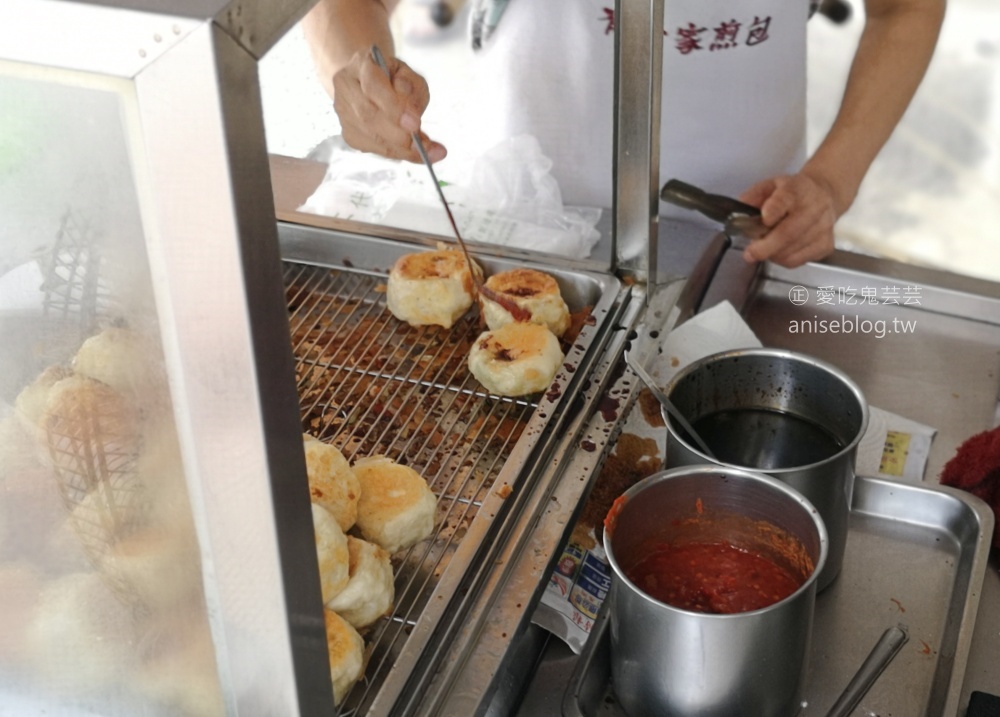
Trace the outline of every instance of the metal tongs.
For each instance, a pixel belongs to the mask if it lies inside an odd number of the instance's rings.
[[[762,238],[770,229],[763,223],[759,209],[743,202],[727,196],[709,193],[695,186],[677,179],[671,179],[662,187],[660,195],[662,200],[680,207],[696,211],[722,225],[724,232],[732,238],[741,237],[752,240]]]

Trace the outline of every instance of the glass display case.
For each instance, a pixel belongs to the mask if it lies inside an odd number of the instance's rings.
[[[469,351],[482,330],[474,310],[451,328],[408,326],[386,310],[388,268],[403,254],[432,247],[443,237],[348,222],[329,228],[277,220],[261,107],[257,62],[310,3],[10,0],[0,8],[0,330],[0,705],[20,715],[272,715],[456,713],[444,704],[485,705],[504,680],[515,633],[524,631],[567,520],[549,509],[555,494],[572,510],[588,483],[562,465],[613,378],[616,357],[641,306],[617,277],[575,265],[547,266],[529,252],[472,245],[487,274],[525,266],[548,270],[573,316],[549,390],[528,396],[493,396],[467,369]],[[385,455],[419,473],[434,496],[432,531],[413,547],[390,549],[393,600],[353,642],[351,678],[342,680],[324,581],[309,459],[319,442],[338,448],[350,463]],[[502,614],[516,626],[481,644],[498,614],[493,597],[512,582],[516,588]],[[544,540],[515,562],[538,524],[549,526]]]
[[[305,9],[305,3],[135,2],[132,8],[83,3],[6,0],[0,14],[0,420],[0,713],[23,715],[283,715],[332,713],[333,701],[290,342],[256,73],[256,59]]]

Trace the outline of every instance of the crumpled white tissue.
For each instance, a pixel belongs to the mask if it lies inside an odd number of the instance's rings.
[[[463,239],[578,258],[587,257],[601,236],[596,227],[602,212],[597,208],[564,206],[556,179],[550,174],[551,164],[534,137],[525,135],[509,138],[469,161],[447,158],[434,167]],[[310,213],[408,229],[414,231],[451,237],[453,233],[427,169],[422,165],[393,160],[353,150],[341,141],[331,143],[325,152],[329,166],[322,182],[299,210]]]

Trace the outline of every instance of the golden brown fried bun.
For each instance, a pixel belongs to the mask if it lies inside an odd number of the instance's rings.
[[[360,494],[360,485],[347,460],[338,449],[304,433],[304,446],[311,500],[327,509],[336,519],[343,531],[347,531],[355,524],[357,516],[357,506]]]
[[[116,682],[127,667],[134,653],[134,611],[111,592],[95,572],[82,572],[68,575],[50,582],[42,589],[33,621],[28,628],[27,643],[30,656],[29,661],[52,686],[85,694],[100,694]]]
[[[49,390],[42,424],[52,462],[65,481],[87,476],[88,481],[110,481],[112,485],[122,485],[134,476],[135,464],[141,445],[140,411],[112,387],[102,382],[78,375],[74,375],[56,382]]]
[[[551,275],[533,269],[518,268],[489,276],[485,283],[487,288],[506,297],[513,303],[529,313],[531,322],[548,327],[557,337],[561,337],[570,325],[570,314],[556,281]],[[479,295],[479,300],[483,316],[489,329],[495,329],[516,321],[507,309],[483,295]]]
[[[325,604],[346,586],[349,580],[349,556],[347,539],[333,515],[320,505],[313,503],[311,507],[315,534],[315,538],[321,583],[322,599]]]
[[[165,388],[165,375],[162,369],[162,358],[157,346],[146,337],[129,329],[116,327],[109,327],[85,340],[78,350],[73,362],[73,368],[76,373],[108,384],[126,396],[133,398],[146,405],[150,404],[159,391]]]
[[[24,562],[0,564],[0,593],[3,597],[4,606],[0,613],[0,666],[13,667],[23,663],[30,656],[26,643],[28,631],[37,610],[44,583],[44,577],[34,565]]]
[[[361,484],[361,492],[357,525],[366,539],[379,545],[391,554],[411,546],[430,536],[433,531],[436,506],[436,497],[422,477],[414,469],[398,464],[386,456],[373,456],[356,461],[354,470]]]
[[[388,553],[376,544],[348,535],[349,563],[350,579],[346,587],[331,600],[326,603],[326,607],[335,611],[357,629],[367,627],[392,609],[395,597],[392,565]]]
[[[188,717],[224,717],[226,713],[215,660],[215,651],[207,620],[197,613],[182,611],[168,616],[163,623],[146,625],[145,639],[150,642],[150,649],[134,667],[134,676],[128,681],[129,685],[144,697],[153,699],[168,709],[164,714]]]
[[[340,704],[350,689],[361,676],[364,669],[364,642],[356,630],[345,620],[335,612],[329,609],[324,609],[324,616],[330,665],[331,679],[333,683],[334,699],[336,705]]]
[[[71,370],[61,366],[49,366],[31,383],[18,394],[15,404],[18,416],[33,433],[40,427],[45,413],[49,394],[53,386],[58,382],[73,375]]]
[[[404,255],[396,261],[389,274],[386,294],[387,306],[395,317],[413,326],[434,325],[450,328],[472,305],[474,292],[474,283],[462,250],[441,249]],[[478,277],[482,278],[482,269],[474,263],[474,269]]]
[[[99,562],[99,569],[108,579],[110,585],[119,585],[142,604],[155,612],[176,609],[201,593],[202,588],[199,551],[195,534],[160,528],[139,531],[109,547]]]
[[[482,333],[472,346],[468,360],[469,369],[475,377],[490,393],[503,396],[519,396],[543,391],[550,385],[564,358],[558,339],[546,327],[531,323],[513,323]]]

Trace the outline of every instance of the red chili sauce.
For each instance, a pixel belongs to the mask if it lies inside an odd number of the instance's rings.
[[[782,600],[797,590],[803,581],[786,569],[761,556],[724,543],[694,543],[681,545],[659,544],[625,574],[634,584],[653,598],[677,608],[704,613],[727,614],[757,610]]]

